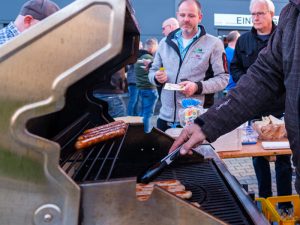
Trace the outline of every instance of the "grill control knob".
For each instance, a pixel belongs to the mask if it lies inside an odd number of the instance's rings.
[[[34,215],[34,221],[35,225],[60,225],[62,222],[62,214],[60,209],[57,205],[51,204],[41,205],[35,212]]]
[[[45,214],[44,217],[44,222],[47,222],[48,223],[52,221],[53,217],[51,214]]]

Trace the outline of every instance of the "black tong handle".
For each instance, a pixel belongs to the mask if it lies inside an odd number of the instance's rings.
[[[146,171],[147,172],[142,173],[142,175],[138,176],[137,181],[138,183],[142,183],[146,184],[150,182],[156,178],[164,169],[164,168],[172,163],[180,154],[180,150],[182,146],[180,146],[171,153],[169,154],[159,162],[149,167]]]

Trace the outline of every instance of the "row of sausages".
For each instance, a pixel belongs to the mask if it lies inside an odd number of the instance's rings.
[[[103,125],[90,129],[86,130],[83,134],[79,136],[75,144],[75,148],[79,150],[82,149],[89,147],[98,143],[106,141],[117,137],[122,136],[125,134],[127,128],[127,124],[123,121],[116,121],[111,123]]]
[[[141,201],[145,201],[149,199],[151,195],[154,188],[154,184],[177,196],[183,199],[190,199],[192,196],[192,192],[188,190],[186,190],[184,185],[178,180],[175,180],[171,179],[169,180],[164,180],[151,182],[147,184],[143,184],[139,183],[136,184],[136,195],[138,200]]]

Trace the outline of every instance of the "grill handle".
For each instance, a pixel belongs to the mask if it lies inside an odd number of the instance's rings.
[[[146,184],[150,182],[156,178],[164,169],[167,166],[171,164],[174,160],[180,156],[180,150],[182,146],[180,146],[171,153],[169,154],[159,162],[152,165],[144,172],[139,176],[137,178],[137,182]]]

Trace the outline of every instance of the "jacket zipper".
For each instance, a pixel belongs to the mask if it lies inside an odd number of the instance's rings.
[[[176,77],[175,82],[177,85],[178,78],[180,71],[182,65],[184,60],[188,54],[191,47],[195,45],[195,43],[199,40],[201,36],[195,40],[189,47],[183,59],[181,59],[181,55],[179,53],[178,55],[180,59],[179,66]],[[177,100],[176,97],[176,91],[174,91],[174,107],[175,111],[174,112],[173,123],[177,122],[176,121],[177,106],[176,101]]]
[[[187,54],[189,53],[189,49],[191,48],[191,46],[195,45],[195,44],[200,38],[206,34],[205,30],[200,27],[198,28],[202,30],[201,31],[199,38],[198,38],[190,45],[188,50],[187,51],[185,56],[182,60],[181,57],[178,46],[170,39],[167,38],[166,42],[173,48],[178,55],[180,60],[179,65],[179,66],[176,77],[175,82],[176,84],[178,79],[178,78],[182,64],[184,60],[185,59]],[[176,91],[174,91],[174,112],[173,123],[177,122],[176,121],[176,113],[177,109],[176,98]],[[177,30],[173,31],[173,35],[180,29],[179,27]]]

